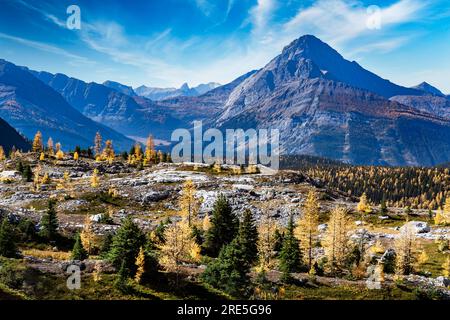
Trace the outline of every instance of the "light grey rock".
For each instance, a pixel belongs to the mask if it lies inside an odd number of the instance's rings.
[[[400,228],[400,232],[405,232],[409,229],[413,231],[415,233],[426,233],[430,232],[430,228],[426,222],[418,221],[411,221],[406,223]]]

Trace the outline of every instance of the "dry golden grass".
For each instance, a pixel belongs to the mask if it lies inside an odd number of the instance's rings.
[[[33,256],[34,257],[42,259],[47,259],[51,258],[55,260],[69,260],[71,255],[71,253],[70,252],[58,251],[45,250],[31,249],[26,249],[22,251],[23,255]]]

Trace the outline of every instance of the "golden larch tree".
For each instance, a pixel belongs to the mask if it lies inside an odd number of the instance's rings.
[[[97,188],[99,185],[100,180],[99,176],[99,172],[97,168],[95,170],[94,168],[93,175],[91,177],[91,185],[93,188]]]
[[[187,179],[184,183],[181,196],[179,202],[180,207],[182,216],[187,218],[188,224],[190,226],[193,219],[197,218],[199,207],[199,201],[195,197],[196,190],[195,186],[192,181],[193,180]]]
[[[313,263],[313,250],[317,241],[319,220],[319,204],[316,191],[310,190],[304,203],[303,208],[303,215],[299,220],[295,232],[296,236],[300,241],[300,245],[306,255],[306,263],[308,266],[310,270]]]
[[[32,151],[35,152],[39,152],[39,153],[43,151],[43,148],[42,135],[40,131],[37,131],[37,132],[34,137],[32,147]]]
[[[61,143],[59,142],[57,142],[55,146],[55,151],[57,154],[60,150],[61,152],[62,146],[61,148]]]
[[[47,142],[47,151],[50,156],[53,156],[54,154],[54,146],[53,139],[50,137]]]
[[[91,254],[93,249],[94,241],[95,236],[92,227],[92,222],[89,216],[90,215],[86,215],[82,232],[81,231],[80,238],[83,246],[89,254]]]
[[[64,157],[64,153],[60,148],[56,153],[56,159],[58,160],[62,160]]]
[[[0,145],[0,161],[2,161],[6,159],[5,154],[3,147],[3,146]]]
[[[357,206],[357,211],[363,213],[370,213],[371,209],[369,204],[368,203],[367,197],[366,193],[363,193],[360,198],[360,200]]]
[[[411,226],[407,225],[401,232],[398,237],[395,241],[394,245],[397,256],[396,261],[396,273],[402,275],[407,275],[413,272],[413,267],[417,260],[417,250],[416,239],[415,234]]]
[[[270,210],[267,206],[263,210],[263,215],[260,222],[258,226],[258,241],[257,245],[258,253],[258,265],[256,269],[258,273],[264,273],[270,270],[274,265],[274,251],[275,231],[277,228],[276,222],[274,220],[270,215]]]
[[[100,133],[101,132],[97,132],[94,139],[94,152],[95,156],[99,156],[101,151],[102,145],[102,137]]]
[[[135,280],[137,284],[141,283],[143,275],[144,275],[145,271],[145,253],[143,248],[141,247],[140,247],[138,255],[136,259],[135,264],[137,268],[136,275],[135,273]]]
[[[333,273],[337,270],[342,270],[349,253],[350,246],[349,245],[350,239],[351,221],[348,215],[348,212],[346,208],[341,206],[337,206],[332,209],[328,225],[323,244],[331,272]]]
[[[180,271],[181,262],[197,262],[199,259],[198,253],[200,252],[200,248],[193,237],[192,230],[189,226],[187,221],[184,219],[178,222],[174,222],[167,226],[164,232],[165,243],[160,246],[160,251],[159,262],[164,269],[169,272],[175,273],[177,278],[177,284]]]
[[[447,254],[447,257],[442,265],[443,272],[443,276],[448,277],[450,277],[450,254]]]
[[[149,135],[146,141],[145,158],[144,160],[147,165],[153,162],[155,162],[156,159],[155,154],[156,156],[155,150],[155,146],[154,141],[152,135]]]
[[[115,157],[115,152],[114,152],[112,140],[108,140],[105,142],[105,146],[102,152],[101,158],[108,161],[111,164]]]

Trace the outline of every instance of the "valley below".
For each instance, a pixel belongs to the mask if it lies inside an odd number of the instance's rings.
[[[161,162],[139,167],[119,157],[105,161],[80,156],[76,161],[70,153],[58,159],[45,154],[44,160],[38,153],[18,153],[0,163],[0,215],[9,221],[15,234],[17,253],[13,258],[0,257],[0,299],[226,299],[240,297],[254,299],[450,299],[448,267],[450,228],[448,223],[436,220],[436,215],[450,215],[439,203],[434,210],[410,206],[381,206],[361,197],[362,188],[350,195],[321,182],[311,169],[286,169],[270,174],[265,173],[264,167],[249,167]],[[249,211],[259,236],[255,238],[253,263],[243,268],[246,272],[224,288],[206,276],[216,260],[223,261],[225,253],[215,255],[208,252],[209,231],[218,215],[220,198],[226,198],[228,210],[242,223]],[[126,234],[143,240],[141,246],[157,264],[145,264],[144,280],[135,281],[136,268],[126,276],[110,254],[119,247],[125,250],[118,240],[124,233],[124,226],[131,223],[138,234]],[[317,197],[317,222],[309,227],[315,242],[308,248],[304,248],[304,238],[297,226],[295,233],[300,242],[301,254],[292,270],[283,269],[283,243],[289,236],[292,221],[298,226],[307,213],[312,193]],[[193,235],[183,240],[195,239],[196,257],[186,256],[179,247],[179,259],[168,263],[173,253],[166,246],[174,235],[168,231],[171,227],[181,226],[186,219],[186,195],[190,191],[196,208],[189,217]],[[335,207],[343,208],[347,220],[345,260],[330,266],[329,237],[332,213]],[[409,272],[398,272],[399,264],[390,260],[395,253],[400,257],[399,242],[406,233],[414,240]],[[73,265],[80,268],[80,288],[68,288],[68,268]],[[56,226],[54,238],[45,238],[42,233],[50,211],[54,212]],[[76,238],[80,234],[86,254],[81,259],[75,256]],[[28,182],[20,170],[28,165],[33,173]],[[448,169],[442,169],[444,183],[448,183]],[[126,251],[122,251],[119,261],[126,261]],[[444,184],[442,191],[448,197],[448,184]],[[5,237],[6,227],[2,225],[0,238]],[[268,238],[267,242],[260,240],[265,234]],[[308,251],[312,260],[308,268]]]

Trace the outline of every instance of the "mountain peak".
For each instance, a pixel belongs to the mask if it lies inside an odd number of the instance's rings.
[[[180,90],[189,90],[190,88],[188,84],[187,83],[183,83],[183,84],[180,88]]]
[[[445,96],[444,95],[440,90],[426,82],[423,82],[418,85],[412,88],[419,90],[435,95],[441,96]]]
[[[305,35],[293,41],[283,49],[282,55],[289,55],[292,57],[296,56],[300,56],[307,59],[315,60],[319,59],[320,60],[326,59],[339,60],[343,58],[338,52],[326,43],[321,40],[313,35]]]

